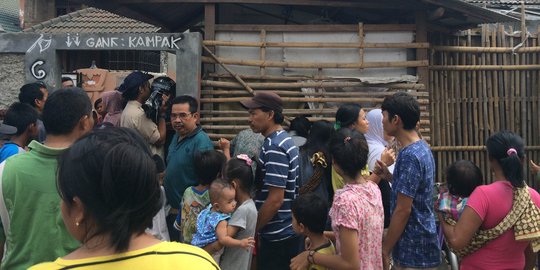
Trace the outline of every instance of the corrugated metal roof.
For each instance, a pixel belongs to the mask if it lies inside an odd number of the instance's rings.
[[[21,31],[19,17],[19,0],[0,0],[0,28],[7,32],[17,32]]]
[[[118,15],[107,11],[95,8],[87,8],[74,12],[46,21],[23,30],[25,32],[52,33],[131,33],[152,33],[157,32],[161,29],[156,26],[136,20]]]

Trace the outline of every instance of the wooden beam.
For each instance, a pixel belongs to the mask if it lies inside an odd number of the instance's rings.
[[[327,1],[325,0],[296,0],[292,1],[288,0],[112,0],[112,1],[123,4],[169,4],[173,3],[184,4],[205,4],[209,3],[216,4],[221,4],[225,3],[232,4],[253,4],[276,5],[286,5],[309,6],[341,7],[349,7],[373,9],[406,9],[411,10],[420,8],[422,6],[416,5],[411,5],[407,3],[409,1],[402,1],[403,3],[393,1],[377,0],[348,1],[338,0]]]
[[[259,32],[264,29],[268,32],[356,32],[358,31],[358,24],[342,25],[256,25],[234,24],[216,24],[216,31],[227,31],[250,32]],[[364,31],[369,32],[400,31],[416,31],[416,24],[364,24]]]
[[[364,86],[375,87],[383,87],[391,89],[416,89],[421,90],[425,89],[425,85],[414,83],[399,83],[377,84],[370,84],[363,82],[350,82],[344,81],[324,82],[320,81],[318,82],[289,82],[283,83],[275,82],[253,83],[249,83],[250,87],[254,89],[282,89],[305,88],[321,88],[336,87],[340,88],[345,87],[360,87]],[[202,80],[201,85],[207,86],[225,88],[234,88],[239,89],[244,87],[240,83],[232,82]]]
[[[204,45],[203,44],[203,48],[209,55],[210,53],[211,58],[212,58],[219,63],[222,68],[226,70],[229,74],[235,78],[239,84],[241,84],[244,88],[246,90],[251,94],[255,94],[253,93],[253,89],[249,86],[235,73],[231,70],[224,64],[222,63],[216,55],[212,53],[212,51]]]
[[[385,48],[383,49],[392,48],[429,48],[429,42],[417,43],[366,43],[330,42],[253,42],[233,41],[211,40],[203,40],[203,44],[209,46],[224,46],[247,47],[274,47],[309,48]]]
[[[447,52],[456,52],[479,53],[535,53],[540,52],[540,46],[526,47],[522,47],[515,49],[512,47],[476,47],[454,46],[433,46],[432,49],[438,52],[446,51]]]
[[[382,68],[405,67],[413,67],[428,66],[428,60],[414,61],[381,62],[365,62],[361,64],[357,63],[347,63],[325,62],[290,62],[272,61],[250,60],[226,58],[218,58],[221,63],[226,64],[246,66],[269,67],[298,68],[346,68],[350,69],[365,68]],[[203,63],[214,63],[217,61],[212,58],[203,56],[202,59]]]

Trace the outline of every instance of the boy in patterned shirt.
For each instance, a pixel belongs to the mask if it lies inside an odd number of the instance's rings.
[[[201,211],[205,209],[210,202],[210,199],[208,190],[209,186],[220,174],[222,166],[226,163],[226,158],[224,154],[215,150],[210,150],[203,152],[196,152],[194,155],[194,168],[199,180],[199,185],[195,186],[191,186],[186,189],[182,197],[182,201],[180,205],[178,214],[174,223],[174,227],[180,231],[181,242],[190,244],[196,231],[196,226],[197,218]]]

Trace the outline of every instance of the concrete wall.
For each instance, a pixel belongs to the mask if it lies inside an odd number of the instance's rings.
[[[4,54],[0,53],[0,109],[7,109],[12,102],[18,101],[18,95],[20,87],[25,83],[24,62],[24,54]]]

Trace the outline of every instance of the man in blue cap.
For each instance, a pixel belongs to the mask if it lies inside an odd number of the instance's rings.
[[[119,126],[124,127],[132,128],[138,131],[148,143],[153,154],[156,154],[163,158],[163,146],[165,142],[166,134],[166,124],[165,117],[166,107],[164,104],[160,110],[160,118],[157,126],[151,119],[147,118],[144,110],[142,106],[150,96],[151,93],[149,80],[154,77],[152,75],[139,71],[135,71],[128,75],[118,89],[122,94],[122,95],[128,102],[122,113]],[[168,97],[169,96],[163,95],[163,104],[167,103]]]

